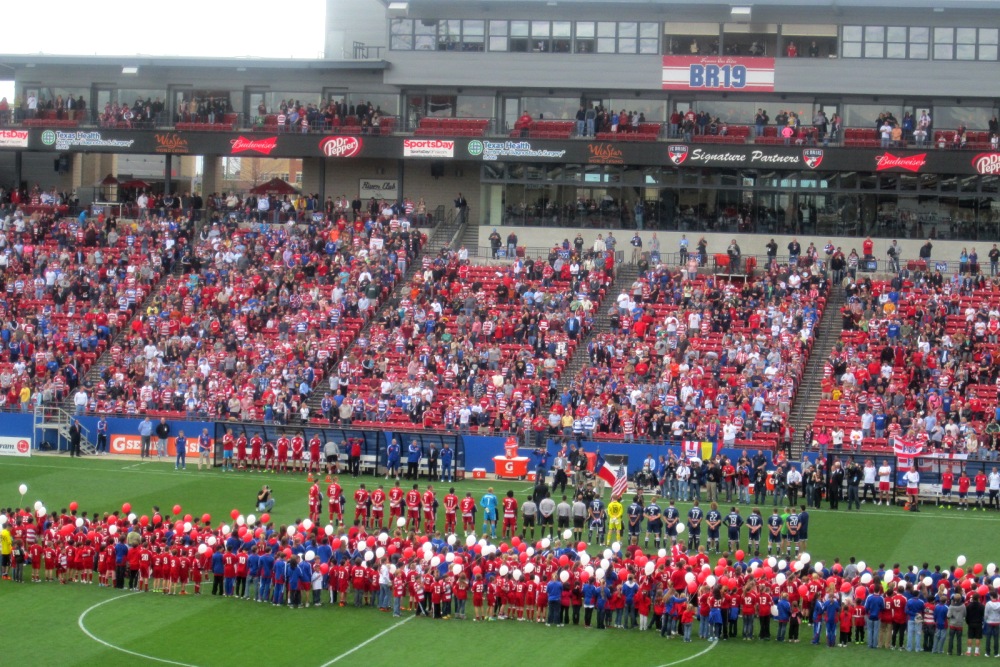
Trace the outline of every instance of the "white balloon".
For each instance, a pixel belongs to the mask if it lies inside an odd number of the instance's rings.
[[[47,507],[43,506],[39,508],[37,512],[38,516],[46,516],[47,514]]]
[[[476,543],[476,536],[473,534],[469,534],[466,539],[466,543],[467,547],[473,547]]]
[[[296,527],[293,525],[289,525],[286,529],[286,533],[289,537],[294,536],[296,531]],[[226,527],[228,526],[224,526],[224,528]]]
[[[967,560],[965,556],[963,555],[959,555],[956,560],[956,564],[960,567],[962,567],[966,564]]]
[[[249,514],[246,518],[246,524],[250,526],[251,526],[255,525],[256,521],[256,516],[253,514]]]
[[[535,570],[535,566],[533,563],[529,562],[525,564],[524,568],[524,572],[527,574],[531,574]]]
[[[368,562],[374,559],[375,556],[373,552],[369,551],[366,551],[364,555],[364,559],[367,563]],[[438,564],[431,563],[436,566]]]
[[[600,565],[601,569],[606,570],[610,567],[610,563],[609,559],[605,558],[600,561]]]
[[[28,486],[26,484],[22,483],[23,484],[20,484],[18,488],[19,492],[22,496],[26,494],[28,490]]]
[[[580,564],[586,567],[590,564],[591,559],[590,555],[586,552],[581,552],[579,555]]]
[[[603,568],[599,568],[595,571],[594,575],[597,580],[603,580],[605,576],[605,569]]]
[[[422,546],[421,548],[426,552],[432,552],[434,548],[434,545],[430,542],[425,542]]]
[[[389,537],[388,533],[384,532],[381,532],[378,536],[377,540],[380,544],[384,545],[387,544]]]
[[[585,570],[592,578],[595,574],[595,569],[591,566],[585,566]]]
[[[203,554],[207,552],[209,548],[206,544],[200,544],[198,547],[198,552],[199,554]]]
[[[404,528],[406,525],[406,519],[402,517],[401,517],[397,519],[397,524],[396,524],[398,528]]]
[[[867,585],[871,583],[873,577],[871,573],[866,572],[860,577],[860,581],[863,585]]]
[[[568,540],[572,538],[573,534],[573,533],[572,529],[565,529],[563,533],[563,538],[564,540]]]
[[[613,556],[613,552],[609,549],[605,549],[603,553],[603,557],[606,559],[610,560]]]
[[[647,561],[646,566],[645,564],[644,570],[646,575],[652,575],[655,570],[656,564],[652,561]]]
[[[231,527],[227,524],[226,524],[222,526],[221,531],[223,535],[229,535],[231,532]]]
[[[130,523],[135,521],[137,517],[138,516],[134,513],[129,513],[127,518]]]
[[[0,514],[0,526],[1,526],[5,525],[8,521],[7,516],[5,515]]]
[[[694,583],[696,581],[696,577],[694,573],[690,572],[689,572],[685,574],[685,582],[688,584]]]
[[[793,565],[793,569],[797,572],[801,571],[805,568],[806,564],[800,561],[796,561]]]
[[[685,531],[685,524],[680,522],[676,524],[676,531],[678,535],[681,534]]]
[[[814,566],[814,571],[821,574],[823,571],[823,563],[821,562],[817,562]]]
[[[512,577],[515,581],[519,581],[522,577],[522,573],[519,569],[515,569],[512,573]]]
[[[541,540],[541,548],[544,550],[549,548],[551,543],[550,539],[546,537]]]
[[[43,505],[42,501],[38,500],[36,500],[34,504],[34,508],[36,511],[42,508],[44,506]]]
[[[390,574],[395,574],[397,570],[397,569],[396,565],[390,563],[389,568]]]
[[[787,562],[783,559],[778,562],[778,569],[781,570],[785,570],[787,567]]]
[[[455,557],[454,553],[452,552],[448,552],[445,556],[445,561],[449,563],[453,562]]]
[[[997,567],[995,563],[989,563],[986,568],[987,574],[991,576],[996,573]]]
[[[772,556],[767,559],[767,565],[773,568],[775,567],[777,563],[777,559]]]
[[[667,550],[664,548],[662,548],[658,550],[657,554],[659,558],[663,558],[667,556]]]
[[[185,522],[183,528],[185,533],[190,532],[192,528],[192,524],[189,522]]]
[[[992,586],[993,584],[994,589],[996,589],[1000,590],[1000,577],[993,579]]]
[[[236,524],[239,526],[242,526],[246,524],[246,520],[244,516],[243,515],[239,515],[236,520]],[[302,523],[305,524],[305,522]]]
[[[313,525],[312,521],[309,519],[304,519],[302,522],[302,527],[307,531],[311,530],[311,529]]]
[[[783,573],[778,573],[775,578],[776,583],[779,585],[783,585],[786,581],[786,575]]]
[[[799,556],[799,560],[800,560],[805,563],[809,563],[811,559],[811,557],[809,553],[803,553]]]
[[[919,568],[915,565],[914,564],[911,568],[911,570],[912,574],[916,574],[919,572]]]
[[[217,539],[215,536],[211,536],[207,539],[207,543],[209,546],[213,546],[217,544]]]
[[[612,544],[611,549],[612,551],[616,553],[620,551],[621,549],[621,543],[616,541]]]
[[[311,561],[315,558],[315,554],[314,551],[310,550],[305,553],[305,560],[307,561]]]
[[[569,581],[570,575],[568,571],[564,570],[559,574],[559,578],[562,583],[565,583]]]
[[[927,576],[925,577],[924,577],[922,582],[925,587],[929,587],[933,585],[933,581],[932,577],[928,576]]]
[[[118,532],[118,528],[117,525],[111,525],[108,529],[108,531],[110,535],[114,535]]]
[[[702,571],[709,572],[713,571],[712,570],[711,566],[707,563],[703,563],[701,567]]]
[[[478,543],[481,547],[485,548],[488,544],[487,540],[485,538],[481,538],[478,542]]]
[[[857,566],[857,568],[859,572],[864,572],[867,568],[867,564],[863,561],[858,561]]]
[[[324,531],[327,536],[331,536],[334,534],[335,530],[333,526],[332,525],[329,525],[325,526]]]
[[[454,534],[450,534],[447,538],[447,543],[452,546],[454,546],[456,542],[457,538]]]
[[[717,582],[717,578],[713,575],[709,575],[705,580],[706,585],[710,586],[708,587],[714,587]]]
[[[81,527],[85,524],[82,518],[77,518],[75,522],[76,527]]]
[[[380,546],[376,549],[375,553],[376,557],[380,559],[384,557],[385,553],[386,553],[385,548]]]
[[[457,576],[461,574],[463,569],[461,565],[457,564],[455,564],[452,568],[453,574]]]
[[[499,572],[500,576],[506,576],[509,572],[509,567],[506,565],[501,565],[499,569]]]
[[[891,570],[885,572],[884,576],[884,580],[887,584],[888,583],[892,582],[894,578],[894,572]]]
[[[777,605],[772,605],[771,608],[771,613],[772,617],[777,617],[779,612],[778,613],[778,609]]]

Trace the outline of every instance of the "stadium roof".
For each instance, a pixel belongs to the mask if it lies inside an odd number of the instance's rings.
[[[270,69],[293,70],[384,70],[390,66],[386,60],[339,60],[290,58],[286,59],[245,57],[213,58],[182,57],[178,56],[124,55],[91,56],[85,55],[52,55],[40,53],[36,54],[0,54],[0,65],[16,69],[39,65],[50,66],[74,66],[162,68],[174,67],[261,70]]]

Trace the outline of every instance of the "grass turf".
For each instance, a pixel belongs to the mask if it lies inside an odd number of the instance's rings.
[[[0,582],[0,600],[5,610],[5,637],[44,637],[43,644],[18,652],[17,665],[137,665],[163,662],[204,667],[256,663],[263,659],[275,664],[324,665],[341,656],[335,664],[396,664],[431,665],[466,656],[483,657],[498,665],[543,660],[554,665],[581,665],[602,659],[638,667],[665,665],[692,658],[691,663],[736,659],[747,665],[846,665],[870,654],[860,647],[829,649],[802,644],[781,646],[724,642],[706,652],[710,644],[662,640],[656,633],[585,630],[581,628],[550,629],[527,623],[411,620],[404,623],[376,611],[334,608],[292,610],[207,596],[179,598],[145,594],[132,595],[91,586]],[[235,507],[245,514],[252,512],[256,492],[264,481],[273,487],[277,501],[271,520],[283,524],[305,516],[307,482],[300,476],[189,470],[175,473],[171,464],[102,459],[75,461],[53,455],[24,460],[7,460],[0,467],[0,506],[29,505],[40,499],[54,512],[76,500],[82,511],[111,511],[130,501],[136,514],[148,514],[155,503],[168,515],[174,504],[197,516],[209,511],[218,524]],[[873,566],[881,562],[951,564],[960,552],[972,563],[990,561],[997,514],[929,508],[918,515],[865,504],[860,512],[811,511],[810,550],[814,561],[857,555]],[[491,484],[499,494],[512,487],[520,500],[532,486],[526,482],[465,482],[454,484],[459,495],[469,490],[477,497]],[[876,659],[889,663],[932,664],[940,657],[880,652]],[[371,477],[359,480],[340,477],[349,498],[359,482],[384,483]],[[16,487],[28,483],[29,491],[22,503]],[[123,653],[101,641],[141,655]],[[802,628],[805,643],[811,635]]]

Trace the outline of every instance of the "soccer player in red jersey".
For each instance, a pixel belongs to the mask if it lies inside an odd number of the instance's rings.
[[[261,471],[261,456],[263,445],[263,438],[258,434],[254,434],[249,443],[250,445],[250,456],[249,467],[258,471]]]
[[[366,489],[364,484],[361,484],[358,490],[355,491],[354,496],[354,501],[356,502],[354,521],[360,521],[362,526],[366,525],[368,510],[369,493]]]
[[[459,506],[463,520],[463,530],[466,535],[475,534],[475,518],[476,504],[475,500],[472,496],[471,492],[467,492],[465,497],[459,502]]]
[[[418,485],[414,484],[412,489],[406,493],[405,499],[407,514],[407,530],[415,531],[419,531],[420,513],[420,508],[421,496]]]
[[[382,530],[384,526],[384,507],[386,499],[386,495],[382,485],[379,485],[376,489],[372,491],[370,498],[371,504],[371,510],[369,523],[370,529],[375,529]]]
[[[223,471],[233,471],[233,457],[235,445],[235,437],[233,434],[231,429],[227,429],[226,433],[223,437]]]
[[[309,464],[308,468],[309,472],[314,472],[319,473],[321,468],[321,455],[322,445],[321,440],[318,435],[314,435],[310,440],[308,444],[309,456]]]
[[[954,480],[954,476],[950,467],[943,470],[941,477],[941,492],[938,499],[938,504],[947,503],[947,507],[950,509],[951,498]]]
[[[513,490],[508,490],[502,501],[503,522],[502,527],[502,537],[507,540],[516,534],[517,526],[517,517],[518,503],[514,496]]]
[[[305,442],[304,437],[300,434],[296,434],[291,440],[292,460],[294,472],[300,472],[304,471],[304,454]]]
[[[276,449],[274,443],[266,441],[263,446],[263,454],[264,464],[263,471],[266,472],[269,470],[274,474],[276,473],[276,465],[275,461]]]
[[[459,500],[455,493],[453,486],[446,495],[443,500],[445,511],[445,524],[444,529],[446,533],[450,534],[455,532],[457,527],[457,513]]]
[[[329,519],[332,522],[336,516],[338,524],[343,523],[343,508],[340,500],[342,492],[342,488],[339,484],[339,477],[334,476],[331,483],[328,486],[327,492]]]
[[[236,445],[236,465],[237,469],[246,469],[247,465],[248,452],[247,451],[248,440],[245,433],[243,433],[237,438]]]
[[[436,527],[436,511],[437,503],[434,491],[432,485],[428,484],[427,488],[422,497],[422,504],[424,516],[424,532],[428,535],[434,534]]]
[[[288,458],[290,443],[289,439],[286,435],[282,435],[277,441],[277,458],[276,469],[284,473],[288,473]]]
[[[971,481],[966,472],[963,468],[958,481],[958,493],[959,499],[958,508],[967,511],[968,509],[968,493]]]
[[[389,519],[390,527],[396,527],[397,519],[402,516],[402,504],[404,493],[400,486],[398,478],[393,487],[391,487],[388,494],[389,502]]]
[[[977,473],[974,479],[976,498],[976,506],[973,511],[981,510],[985,512],[985,507],[984,507],[987,483],[987,476],[984,470],[980,469]]]
[[[314,523],[318,523],[321,509],[321,494],[318,482],[313,482],[310,487],[308,494],[308,504],[310,520]],[[237,596],[243,596],[239,592]]]

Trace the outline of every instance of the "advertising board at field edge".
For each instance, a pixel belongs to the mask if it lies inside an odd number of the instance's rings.
[[[109,442],[109,450],[111,454],[122,455],[141,455],[141,437],[137,435],[111,434]],[[198,456],[198,432],[187,436],[187,456]],[[168,438],[167,454],[171,457],[176,457],[176,438],[172,436]],[[155,455],[157,442],[157,437],[152,437],[151,450]]]
[[[2,436],[0,439],[0,456],[30,457],[31,453],[31,438]]]

